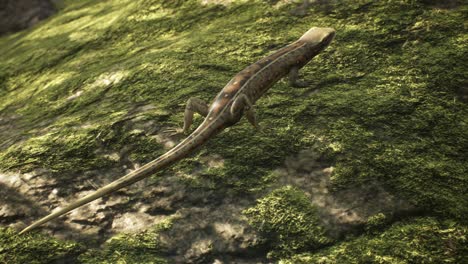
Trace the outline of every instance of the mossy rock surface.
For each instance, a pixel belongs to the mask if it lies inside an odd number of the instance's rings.
[[[466,257],[466,216],[468,212],[468,152],[467,63],[468,39],[466,19],[468,6],[460,1],[385,1],[351,0],[301,5],[292,1],[265,1],[65,0],[58,13],[30,29],[0,38],[0,191],[6,201],[0,203],[0,263],[46,263],[65,261],[69,263],[140,263],[237,261],[252,262],[284,261],[289,263],[353,263],[358,262],[401,263],[456,262]],[[162,130],[181,126],[185,101],[192,96],[209,102],[234,74],[269,53],[295,40],[312,26],[334,27],[338,33],[331,45],[302,70],[301,75],[314,84],[307,88],[292,88],[282,79],[256,105],[262,132],[258,133],[244,120],[208,142],[199,152],[150,178],[50,225],[44,231],[18,238],[14,231],[27,223],[159,156],[183,137],[166,136]],[[334,208],[358,214],[353,223],[332,218],[326,202],[333,198]],[[378,197],[384,209],[366,201]],[[313,184],[306,183],[315,177],[324,180]],[[297,155],[308,149],[313,155]],[[201,117],[195,117],[195,126],[201,123]],[[325,202],[317,201],[318,191]]]

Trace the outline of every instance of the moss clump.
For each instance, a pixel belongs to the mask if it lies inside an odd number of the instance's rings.
[[[380,231],[389,221],[388,216],[382,213],[378,213],[374,215],[369,217],[366,222],[365,227],[366,231],[371,232],[377,232],[378,229]]]
[[[159,232],[169,229],[172,225],[171,218],[150,228],[146,231],[132,234],[119,234],[111,238],[103,245],[101,249],[96,249],[77,242],[58,240],[50,236],[33,232],[19,236],[16,230],[5,228],[0,228],[0,263],[18,264],[29,263],[33,264],[64,263],[87,263],[91,264],[98,263],[143,263],[162,264],[168,262],[162,256],[165,250],[164,246],[159,237]]]
[[[325,264],[332,263],[386,263],[390,264],[399,263],[463,263],[468,256],[468,243],[467,239],[468,231],[467,227],[456,222],[448,220],[442,221],[432,218],[418,218],[416,219],[400,222],[393,225],[382,233],[377,235],[368,235],[342,242],[334,246],[316,253],[297,255],[289,259],[285,259],[280,263],[321,263]]]
[[[23,172],[27,172],[39,166],[46,168],[55,173],[69,171],[73,168],[75,172],[83,172],[82,168],[87,168],[95,166],[99,164],[104,167],[110,167],[111,161],[106,160],[93,154],[93,150],[97,149],[97,145],[95,144],[93,131],[70,129],[67,131],[58,131],[50,132],[41,136],[34,137],[27,140],[22,144],[14,145],[6,151],[0,154],[0,158],[3,169],[11,170],[20,168]]]
[[[161,264],[169,262],[160,256],[161,252],[157,235],[151,232],[143,232],[136,234],[120,234],[115,236],[105,243],[102,249],[91,249],[79,256],[80,263],[87,263],[91,264],[98,263],[106,264],[117,263],[132,263]]]
[[[33,264],[48,263],[70,263],[75,262],[78,255],[84,251],[84,247],[76,242],[64,241],[60,241],[49,236],[43,235],[36,233],[31,233],[26,235],[18,236],[15,230],[7,228],[0,228],[0,263],[9,263],[14,264],[29,263]]]
[[[244,213],[248,218],[249,223],[263,235],[267,242],[273,249],[269,254],[270,257],[277,257],[291,254],[320,247],[331,242],[325,235],[324,229],[320,226],[316,208],[311,203],[305,194],[301,191],[290,186],[287,186],[282,188],[275,190],[266,196],[258,200],[255,206],[244,211]]]
[[[134,263],[157,264],[169,263],[162,255],[164,251],[164,247],[159,237],[159,232],[171,228],[172,224],[171,219],[169,219],[160,223],[145,231],[132,234],[119,234],[106,241],[101,250],[93,249],[89,250],[79,256],[79,261],[82,263],[87,263],[91,264],[98,263],[107,264],[116,263]]]

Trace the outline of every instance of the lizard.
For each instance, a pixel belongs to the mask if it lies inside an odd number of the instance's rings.
[[[182,131],[187,134],[192,124],[194,114],[197,113],[205,117],[202,123],[190,134],[178,144],[154,160],[116,180],[56,211],[38,220],[22,230],[19,234],[22,234],[88,203],[148,177],[158,171],[171,165],[189,155],[211,138],[225,129],[239,122],[244,115],[255,128],[259,129],[254,107],[255,102],[282,77],[289,76],[289,84],[294,87],[305,87],[309,84],[298,79],[300,69],[328,46],[335,36],[335,30],[331,28],[312,27],[296,41],[259,60],[236,74],[218,94],[210,106],[200,99],[196,98],[188,99],[184,114],[184,123]]]

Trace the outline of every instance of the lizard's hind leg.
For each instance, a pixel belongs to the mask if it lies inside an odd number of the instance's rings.
[[[230,111],[233,116],[237,110],[235,110],[242,106],[246,117],[250,124],[252,124],[257,130],[261,130],[256,117],[255,110],[253,105],[249,99],[245,94],[241,94],[234,102],[231,107]]]
[[[292,67],[289,73],[289,82],[292,87],[303,88],[309,86],[309,83],[305,81],[301,80],[299,80],[299,67]]]
[[[193,97],[188,99],[185,110],[184,117],[184,122],[183,131],[184,133],[188,133],[188,131],[193,121],[193,117],[194,113],[197,113],[205,117],[207,116],[209,107],[207,103],[202,100],[198,98]]]

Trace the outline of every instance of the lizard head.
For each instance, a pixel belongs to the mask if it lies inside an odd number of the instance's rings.
[[[307,31],[299,40],[313,44],[322,44],[324,48],[325,47],[328,46],[333,39],[335,35],[335,30],[332,28],[327,28],[313,27]]]

